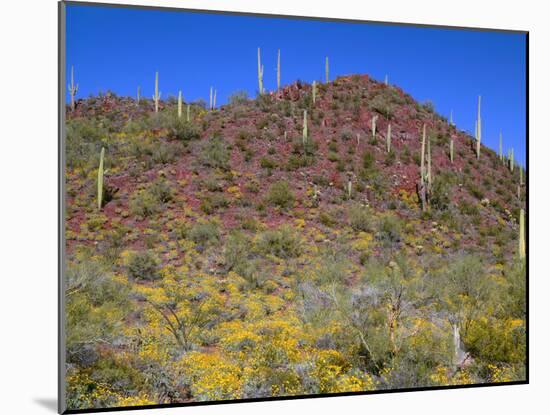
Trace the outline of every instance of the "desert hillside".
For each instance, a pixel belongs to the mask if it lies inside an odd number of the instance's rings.
[[[351,75],[323,84],[296,83],[251,99],[243,92],[234,93],[227,105],[211,108],[203,102],[178,102],[177,98],[160,101],[157,112],[153,101],[106,94],[76,101],[74,111],[67,109],[66,147],[67,359],[69,409],[328,393],[525,380],[525,264],[522,216],[526,206],[526,171],[515,163],[512,154],[498,154],[452,124],[428,103],[420,104],[400,88],[375,81],[366,75]]]

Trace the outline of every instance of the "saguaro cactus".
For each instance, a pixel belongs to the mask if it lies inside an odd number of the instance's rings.
[[[519,257],[522,261],[524,259],[526,254],[525,233],[525,226],[524,209],[520,209],[520,216],[519,237]]]
[[[216,101],[217,93],[217,89],[214,89],[213,104],[213,109],[217,108],[216,107]]]
[[[519,185],[522,186],[523,184],[523,169],[520,165],[519,167]]]
[[[159,75],[157,70],[155,77],[155,92],[153,96],[153,100],[155,104],[155,112],[158,112],[161,93],[158,88]]]
[[[347,189],[348,199],[351,200],[352,194],[352,182],[351,177],[348,177]]]
[[[278,49],[277,64],[277,91],[281,90],[280,89],[281,74],[280,57],[280,49]]]
[[[510,171],[513,172],[514,170],[514,151],[513,147],[510,151]]]
[[[212,110],[213,108],[213,88],[211,85],[210,90],[210,94],[209,109]]]
[[[68,84],[68,89],[71,99],[70,103],[71,107],[71,111],[75,111],[75,97],[78,90],[79,85],[78,84],[74,85],[74,68],[75,67],[71,66],[71,82],[72,83]]]
[[[421,151],[421,158],[420,175],[420,179],[422,184],[424,184],[425,176],[425,156],[426,136],[426,124],[423,124],[422,138]]]
[[[186,107],[186,121],[189,122],[190,122],[190,107],[189,103]]]
[[[316,91],[317,93],[316,81],[314,80],[312,84],[312,101],[314,105],[316,101]]]
[[[476,125],[476,151],[477,159],[481,158],[480,157],[480,148],[482,136],[482,132],[481,111],[481,96],[478,96],[478,111]]]
[[[263,94],[263,89],[264,91],[263,84],[263,78],[264,68],[262,64],[261,63],[261,52],[259,46],[257,50],[258,60],[257,58],[258,64],[258,75],[259,95]]]
[[[100,155],[100,161],[98,170],[97,185],[97,193],[98,209],[101,210],[103,201],[103,193],[104,171],[104,157],[105,149],[102,147]]]
[[[306,146],[308,138],[307,116],[307,110],[304,110],[303,121],[303,143],[304,147]]]
[[[452,164],[454,161],[454,141],[452,137],[451,136],[450,143],[450,160]]]
[[[137,94],[136,105],[138,105],[139,107],[140,99],[140,86],[138,86],[137,89]]]
[[[329,60],[328,56],[326,56],[325,63],[325,72],[326,78],[325,76],[326,82],[327,83],[329,83]]]
[[[449,125],[452,127],[453,125],[454,127],[453,116],[453,110],[451,110],[450,115]]]
[[[426,123],[423,126],[422,138],[421,155],[420,178],[418,186],[418,194],[421,201],[422,207],[422,211],[426,211],[427,206],[426,195],[425,171],[425,154],[426,132]]]
[[[372,124],[371,128],[372,132],[372,136],[373,142],[376,138],[376,124],[378,116],[376,116],[376,115],[372,117]]]
[[[384,83],[387,87],[388,85],[388,75],[386,74],[385,76]]]
[[[431,154],[431,141],[428,137],[427,146],[427,190],[429,195],[431,193],[432,185],[432,181]]]
[[[181,118],[182,114],[182,94],[181,89],[178,94],[178,118]]]
[[[388,123],[386,139],[387,148],[387,152],[390,153],[391,149],[391,123]]]

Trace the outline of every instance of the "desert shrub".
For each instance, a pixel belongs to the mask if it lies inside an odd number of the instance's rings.
[[[248,99],[248,94],[246,90],[240,90],[242,91],[237,91],[230,96],[229,99],[229,103],[232,105],[239,105],[247,103]]]
[[[193,123],[185,121],[183,118],[174,117],[170,123],[168,127],[169,133],[169,138],[177,139],[182,141],[186,141],[195,140],[200,138],[200,128]]]
[[[447,210],[449,206],[450,202],[450,195],[451,185],[444,177],[436,176],[433,181],[432,191],[430,197],[430,206],[435,209],[441,211]]]
[[[188,238],[197,244],[204,245],[218,241],[220,236],[218,223],[211,221],[209,222],[201,223],[201,222],[194,224],[189,230],[187,234]]]
[[[302,251],[300,238],[292,228],[286,224],[277,229],[264,232],[260,237],[258,243],[258,248],[261,253],[274,255],[280,258],[291,258],[298,257]]]
[[[288,181],[279,181],[272,184],[267,192],[266,201],[272,205],[280,207],[284,209],[292,206],[295,200],[295,196],[291,190]]]
[[[136,280],[144,280],[149,281],[156,280],[160,278],[158,261],[154,255],[148,251],[133,252],[129,257],[127,266],[128,274],[130,277]]]
[[[483,199],[484,195],[483,191],[475,184],[471,182],[468,182],[466,186],[469,192],[476,198],[480,200]]]
[[[275,168],[277,164],[274,160],[266,157],[262,157],[260,160],[260,166],[265,169],[270,170]]]
[[[340,134],[340,138],[344,141],[348,141],[352,139],[353,138],[353,134],[351,130],[347,129],[344,129]]]
[[[375,159],[373,153],[369,151],[365,151],[362,158],[363,168],[368,171],[372,169],[374,167]]]
[[[348,208],[348,218],[350,226],[356,231],[361,231],[368,232],[372,230],[372,216],[367,208],[358,204],[354,204]]]
[[[141,217],[148,217],[153,215],[159,211],[159,205],[155,197],[149,192],[145,189],[141,189],[133,193],[130,200],[129,205],[130,212],[134,215]]]
[[[233,231],[228,237],[224,246],[224,263],[226,271],[230,271],[234,269],[240,274],[239,269],[248,262],[247,259],[251,249],[251,243],[248,237],[244,233],[237,231]]]
[[[131,213],[137,216],[144,217],[149,217],[159,212],[163,205],[173,199],[173,190],[169,182],[163,179],[158,179],[149,185],[147,188],[138,190],[131,195],[129,206]]]
[[[66,163],[69,168],[92,168],[97,166],[96,161],[102,146],[106,145],[105,141],[108,137],[108,131],[97,120],[93,119],[77,118],[68,121],[66,131]]]
[[[218,137],[209,139],[203,147],[201,154],[201,162],[205,165],[214,168],[218,168],[224,170],[229,169],[229,165],[230,153],[226,143],[221,138]]]
[[[148,190],[151,194],[158,202],[163,203],[167,203],[173,199],[173,189],[169,182],[163,179],[158,179],[151,184],[148,188]]]
[[[181,143],[160,143],[153,148],[152,154],[152,158],[155,163],[164,164],[172,163],[174,160],[182,154],[184,149]]]
[[[212,195],[208,195],[204,197],[201,201],[200,207],[203,212],[207,214],[212,214],[215,210],[229,206],[229,200],[221,194],[216,194]]]
[[[401,241],[402,237],[401,237],[403,226],[402,220],[395,216],[391,215],[384,215],[379,222],[378,225],[377,239],[381,241],[383,245],[391,248],[392,247]]]

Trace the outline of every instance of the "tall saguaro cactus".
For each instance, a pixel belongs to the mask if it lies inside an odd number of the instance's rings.
[[[425,178],[425,156],[426,136],[426,124],[423,124],[422,138],[421,151],[421,158],[420,175],[420,179],[422,184],[424,184]]]
[[[328,56],[326,56],[325,63],[325,82],[328,83],[329,83],[329,60]]]
[[[386,139],[387,148],[387,152],[390,153],[391,149],[391,123],[388,123]]]
[[[426,211],[427,206],[426,197],[426,185],[425,178],[426,174],[425,169],[425,156],[426,134],[426,124],[424,124],[422,134],[421,156],[420,175],[420,179],[418,189],[419,198],[420,198],[422,206],[422,212]]]
[[[478,109],[476,125],[476,151],[477,159],[481,158],[480,157],[480,150],[482,135],[482,131],[481,110],[481,96],[478,96]]]
[[[316,101],[317,86],[316,83],[315,79],[312,84],[312,101],[314,105]]]
[[[278,49],[277,62],[277,91],[280,91],[281,75],[280,55],[280,49]]]
[[[258,76],[259,94],[262,95],[264,90],[263,85],[263,78],[264,68],[262,64],[261,63],[261,51],[259,47],[258,47],[257,52]]]
[[[427,191],[429,195],[431,193],[432,185],[432,178],[431,147],[431,141],[428,137],[427,146]]]
[[[100,161],[98,170],[97,185],[97,193],[98,209],[101,210],[103,202],[103,194],[104,172],[104,157],[105,149],[102,147],[100,155]]]
[[[303,136],[302,136],[304,148],[306,146],[308,138],[308,134],[307,117],[307,110],[304,110],[303,121]]]
[[[525,233],[525,226],[524,209],[520,209],[520,217],[519,238],[519,257],[522,261],[525,258],[526,254]]]
[[[190,122],[190,106],[191,105],[187,104],[186,109],[186,121],[189,122]]]
[[[159,79],[159,75],[157,70],[155,77],[155,92],[153,96],[153,100],[155,104],[155,112],[158,113],[160,97],[161,96],[161,92],[159,92],[158,83]]]
[[[78,84],[74,85],[74,68],[75,67],[71,66],[71,82],[72,83],[68,84],[68,89],[71,99],[70,103],[71,107],[71,111],[75,111],[75,97],[78,90],[79,85]]]
[[[510,153],[510,171],[513,172],[514,170],[514,150],[515,149],[511,148]]]
[[[384,83],[387,87],[388,85],[388,75],[386,74],[385,76]]]
[[[140,86],[138,86],[137,89],[137,94],[136,105],[139,106],[140,102],[140,98],[141,98],[140,94],[141,90],[140,92]]]
[[[182,91],[180,90],[178,94],[178,118],[181,118],[182,114]]]
[[[376,138],[376,124],[378,116],[376,115],[375,114],[372,118],[372,124],[371,128],[372,132],[372,140],[374,141]]]
[[[451,163],[454,163],[454,141],[452,137],[451,136],[450,143],[450,159]]]

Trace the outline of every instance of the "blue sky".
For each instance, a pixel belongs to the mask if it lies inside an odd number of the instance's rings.
[[[144,97],[153,95],[155,71],[159,71],[159,87],[163,99],[177,94],[180,88],[186,100],[208,99],[210,86],[217,88],[217,104],[224,104],[230,95],[239,90],[246,90],[250,96],[256,96],[257,87],[257,47],[261,48],[264,67],[264,88],[275,89],[277,49],[281,50],[281,82],[286,85],[298,79],[309,82],[324,79],[324,58],[329,55],[331,80],[338,75],[365,73],[381,81],[387,73],[389,82],[402,88],[420,102],[432,100],[438,112],[446,116],[453,110],[453,118],[459,128],[473,132],[477,108],[477,96],[482,95],[483,143],[498,150],[498,133],[502,130],[505,152],[512,146],[518,163],[525,165],[526,137],[526,45],[525,34],[358,23],[350,23],[216,14],[74,5],[67,5],[67,74],[74,64],[75,80],[79,85],[77,97],[86,97],[108,89],[120,95],[135,95],[138,84]]]

